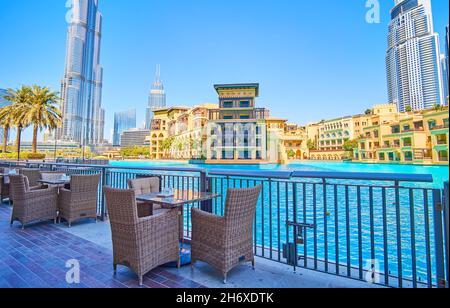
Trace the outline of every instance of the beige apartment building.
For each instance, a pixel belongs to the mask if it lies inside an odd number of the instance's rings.
[[[354,152],[354,160],[363,162],[382,163],[437,164],[448,164],[448,110],[428,110],[410,113],[385,112],[381,114],[374,114],[371,120],[371,126],[365,128],[363,137],[358,140],[358,147]]]
[[[150,148],[150,158],[158,160],[159,159],[167,159],[171,158],[170,156],[169,137],[170,132],[174,132],[174,123],[182,114],[186,113],[190,109],[187,107],[173,107],[169,108],[165,108],[154,111],[154,117],[151,123]]]

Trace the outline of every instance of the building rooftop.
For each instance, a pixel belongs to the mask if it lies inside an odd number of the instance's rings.
[[[221,90],[238,89],[255,89],[256,91],[256,96],[259,96],[259,83],[244,83],[240,84],[238,83],[236,84],[220,84],[214,85],[214,87],[219,94],[220,89]]]

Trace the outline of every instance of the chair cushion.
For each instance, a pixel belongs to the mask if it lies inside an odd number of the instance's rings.
[[[159,192],[160,188],[160,179],[157,177],[154,177],[150,178],[146,178],[138,179],[130,181],[131,187],[135,192],[136,196],[140,195]]]

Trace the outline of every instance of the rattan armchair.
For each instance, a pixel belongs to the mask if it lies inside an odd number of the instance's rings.
[[[2,203],[4,199],[9,199],[9,178],[7,182],[6,179],[8,178],[1,176],[0,177],[0,204]],[[0,174],[5,173],[7,173],[8,169],[6,168],[0,167]]]
[[[105,187],[104,192],[108,209],[112,235],[114,261],[113,262],[115,273],[117,270],[117,265],[122,265],[128,267],[138,275],[139,279],[139,284],[142,285],[144,275],[159,266],[171,262],[177,261],[180,266],[180,253],[178,227],[178,210],[172,210],[160,213],[155,215],[142,218],[138,217],[135,194],[133,190],[119,190]]]
[[[87,218],[92,218],[97,220],[98,190],[100,179],[100,174],[95,174],[93,175],[71,175],[70,188],[61,188],[59,192],[59,200],[58,204],[59,214],[59,220],[63,219],[67,221],[70,228],[74,221]]]
[[[196,261],[202,261],[207,263],[221,271],[224,277],[224,283],[226,283],[228,272],[240,263],[245,261],[252,262],[253,268],[255,264],[253,245],[253,225],[257,204],[261,190],[261,186],[257,186],[253,188],[239,189],[229,189],[227,195],[225,213],[224,217],[213,215],[192,207],[192,268]]]
[[[14,175],[10,177],[10,182],[11,194],[14,201],[13,210],[11,221],[11,227],[15,221],[19,221],[22,225],[23,230],[27,224],[38,221],[53,220],[56,224],[57,214],[57,204],[58,196],[56,188],[39,189],[36,187],[30,187],[28,178],[22,175]]]
[[[5,178],[2,176],[0,176],[0,204],[2,203],[4,199],[9,199],[9,188],[10,184],[8,183],[6,183]]]

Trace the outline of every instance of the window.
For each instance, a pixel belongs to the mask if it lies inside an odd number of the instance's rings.
[[[392,129],[392,133],[395,134],[400,133],[400,126],[396,125],[398,126],[393,126]]]
[[[379,153],[379,160],[381,161],[385,161],[386,160],[385,153]]]
[[[250,119],[250,117],[251,116],[242,114],[241,116],[240,114],[240,119]]]
[[[231,115],[224,115],[223,119],[225,120],[229,120],[233,119],[233,116]]]
[[[240,107],[243,108],[249,108],[250,106],[250,102],[248,101],[241,101],[240,103]]]
[[[410,138],[407,138],[403,139],[403,145],[406,147],[411,147],[412,145],[412,139]]]
[[[430,130],[434,130],[434,129],[436,126],[436,121],[432,120],[428,122],[428,125]]]
[[[405,161],[412,161],[413,159],[413,157],[412,152],[406,152],[404,153]]]
[[[223,108],[233,108],[233,102],[231,101],[227,101],[223,103]]]

